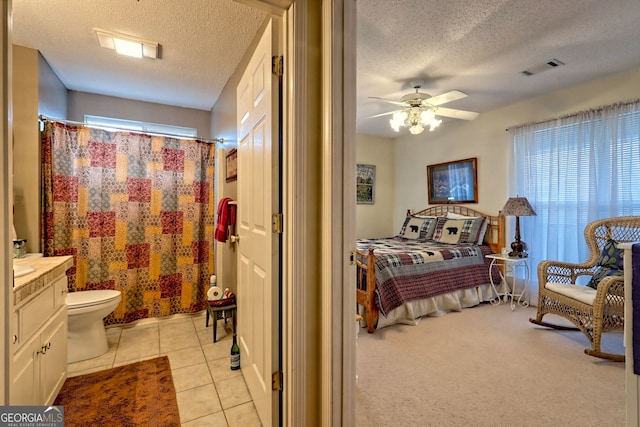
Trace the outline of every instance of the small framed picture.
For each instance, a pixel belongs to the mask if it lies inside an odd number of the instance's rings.
[[[357,204],[375,204],[375,181],[376,167],[375,165],[357,164],[356,179],[356,200]]]
[[[237,177],[237,149],[233,148],[235,149],[230,150],[226,155],[226,182],[236,181]]]

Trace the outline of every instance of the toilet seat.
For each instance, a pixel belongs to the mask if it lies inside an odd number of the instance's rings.
[[[66,303],[69,310],[83,308],[108,303],[118,298],[121,296],[121,292],[116,290],[92,290],[88,291],[69,292],[66,297]]]

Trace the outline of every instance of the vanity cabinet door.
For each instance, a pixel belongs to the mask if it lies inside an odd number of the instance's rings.
[[[67,309],[65,305],[53,318],[50,323],[43,331],[41,335],[41,348],[46,348],[46,352],[40,355],[40,379],[41,401],[45,405],[51,405],[55,399],[67,376]]]
[[[10,405],[37,405],[39,394],[39,367],[37,351],[41,349],[40,340],[40,336],[36,335],[23,345],[19,351],[14,354],[11,379],[10,400]]]
[[[55,399],[67,376],[67,311],[66,306],[57,311],[55,315],[44,325],[40,332],[36,334],[15,353],[13,360],[13,371],[10,398],[10,405],[51,405]]]

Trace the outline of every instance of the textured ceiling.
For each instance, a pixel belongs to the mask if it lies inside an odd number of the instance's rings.
[[[357,80],[358,132],[390,137],[407,134],[406,128],[399,135],[390,129],[387,117],[371,119],[367,117],[396,109],[393,105],[369,99],[370,96],[397,99],[411,90],[409,82],[417,78],[425,80],[424,91],[434,96],[457,88],[470,96],[442,105],[482,113],[521,100],[610,75],[636,69],[640,66],[640,0],[357,0]],[[208,110],[212,107],[265,17],[264,13],[232,0],[13,0],[15,43],[38,49],[69,89]],[[93,27],[155,40],[162,45],[162,60],[141,60],[119,56],[98,46]],[[526,78],[518,73],[555,58],[567,65]]]
[[[422,90],[434,96],[456,88],[468,94],[467,98],[442,105],[481,113],[525,99],[613,74],[636,69],[640,64],[640,0],[429,0],[410,0],[393,2],[384,0],[358,0],[357,87],[359,129],[364,133],[393,137],[408,134],[406,128],[395,134],[389,127],[389,116],[373,119],[366,117],[396,109],[393,105],[369,99],[370,96],[397,99],[411,90],[410,81],[418,77],[427,82]],[[519,72],[554,58],[558,59],[567,65],[528,77],[521,76]]]
[[[68,89],[206,110],[210,110],[237,66],[265,17],[265,13],[231,0],[190,0],[186,1],[164,0],[13,0],[13,35],[15,44],[38,49]],[[138,59],[117,55],[115,51],[99,47],[94,28],[130,35],[158,42],[161,46],[161,60]]]

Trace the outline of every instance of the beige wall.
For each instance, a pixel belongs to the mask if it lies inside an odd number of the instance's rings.
[[[147,102],[115,97],[75,91],[69,91],[69,98],[68,119],[75,121],[84,121],[84,114],[155,123],[196,128],[198,137],[208,139],[212,138],[210,124],[210,112],[208,111]]]
[[[358,163],[376,165],[376,176],[374,204],[356,204],[356,238],[390,237],[398,233],[400,227],[393,223],[393,210],[390,209],[394,202],[395,185],[394,140],[386,138],[368,136],[357,134],[356,139],[356,157]]]
[[[27,239],[27,252],[39,252],[40,248],[39,227],[40,205],[39,200],[40,178],[40,161],[38,111],[38,61],[39,55],[37,50],[13,45],[13,154],[14,174],[13,187],[14,223],[18,239]]]

